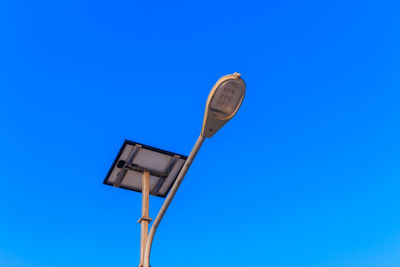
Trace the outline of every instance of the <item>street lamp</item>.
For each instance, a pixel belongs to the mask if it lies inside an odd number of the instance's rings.
[[[226,75],[219,79],[212,89],[207,100],[201,135],[202,136],[210,138],[226,123],[236,114],[244,98],[245,92],[245,84],[239,73],[235,73],[230,75]]]
[[[134,190],[143,192],[142,203],[142,217],[139,222],[147,221],[142,225],[141,252],[141,259],[139,267],[149,267],[150,251],[155,233],[163,217],[187,172],[205,139],[210,138],[225,124],[236,114],[244,98],[246,85],[237,72],[233,74],[226,75],[219,79],[212,89],[208,97],[203,122],[202,130],[191,152],[187,158],[181,155],[177,155],[181,161],[179,167],[175,166],[175,170],[179,168],[179,173],[175,179],[170,178],[169,182],[173,181],[172,189],[159,193],[159,196],[167,196],[153,224],[147,236],[148,223],[152,220],[148,218],[148,196],[150,192],[148,178],[151,174],[148,169],[141,167],[142,177],[142,186],[140,191],[137,186]],[[118,171],[112,170],[118,165],[120,154],[113,165],[104,183],[113,185],[109,177],[113,172],[117,177],[122,170]],[[126,160],[118,166],[125,167]],[[116,177],[113,183],[119,180]],[[153,189],[153,194],[158,194]],[[161,151],[167,154],[171,152]],[[132,162],[127,165],[132,166]],[[143,245],[145,242],[145,248]]]

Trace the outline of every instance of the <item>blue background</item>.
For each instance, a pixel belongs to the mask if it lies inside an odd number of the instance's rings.
[[[400,6],[397,1],[200,1],[31,1],[5,0],[0,5],[0,255],[0,266],[138,266],[140,227],[136,222],[140,216],[141,194],[106,186],[101,183],[125,138],[182,154],[189,153],[200,131],[205,104],[209,91],[220,76],[238,71],[247,83],[246,97],[238,114],[219,132],[204,144],[158,230],[154,243],[151,260],[152,266],[400,266],[400,140],[400,49]],[[152,197],[150,214],[154,218],[163,200]]]

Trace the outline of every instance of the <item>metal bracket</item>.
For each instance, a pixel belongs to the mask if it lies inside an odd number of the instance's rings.
[[[117,178],[113,186],[119,188],[127,172],[127,170],[125,169],[121,169],[117,176]],[[141,145],[135,145],[130,155],[129,156],[127,161],[126,164],[131,164],[134,159],[134,158],[137,154],[138,151],[141,147]]]
[[[123,168],[124,169],[139,172],[144,173],[142,172],[148,171],[152,177],[153,176],[154,176],[162,178],[166,178],[168,175],[167,173],[161,172],[156,171],[143,168],[135,164],[130,164],[126,163]]]
[[[135,145],[131,153],[126,161],[121,160],[117,163],[117,167],[121,169],[117,176],[116,180],[113,186],[118,188],[121,184],[128,171],[134,171],[138,172],[143,173],[147,171],[151,176],[159,178],[154,188],[150,193],[152,195],[160,195],[159,192],[169,174],[174,167],[177,162],[181,157],[178,155],[174,155],[171,159],[166,168],[164,172],[161,172],[153,170],[146,169],[137,165],[132,163],[139,150],[141,147],[141,145]]]
[[[177,161],[180,157],[181,156],[175,155],[174,156],[170,161],[164,173],[167,174],[165,177],[160,177],[160,178],[155,187],[153,191],[154,191],[153,193],[157,194],[160,189],[164,183],[166,178],[172,169],[175,165]]]
[[[137,223],[141,223],[143,221],[148,221],[149,223],[153,220],[151,218],[145,217],[141,217],[137,222]]]

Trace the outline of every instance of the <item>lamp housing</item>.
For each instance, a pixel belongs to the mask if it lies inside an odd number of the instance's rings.
[[[245,95],[246,86],[243,79],[241,78],[239,73],[226,75],[219,79],[213,87],[209,95],[207,100],[201,135],[205,137],[210,138],[235,115],[240,107]]]

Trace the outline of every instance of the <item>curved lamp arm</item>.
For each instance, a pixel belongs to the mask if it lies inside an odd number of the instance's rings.
[[[205,137],[202,135],[200,135],[197,140],[181,171],[179,175],[174,183],[172,188],[166,199],[163,204],[156,218],[153,223],[148,236],[145,249],[144,260],[144,267],[149,267],[150,257],[150,253],[153,239],[156,231],[161,221],[171,202],[188,170],[192,163],[200,148],[204,141]]]

